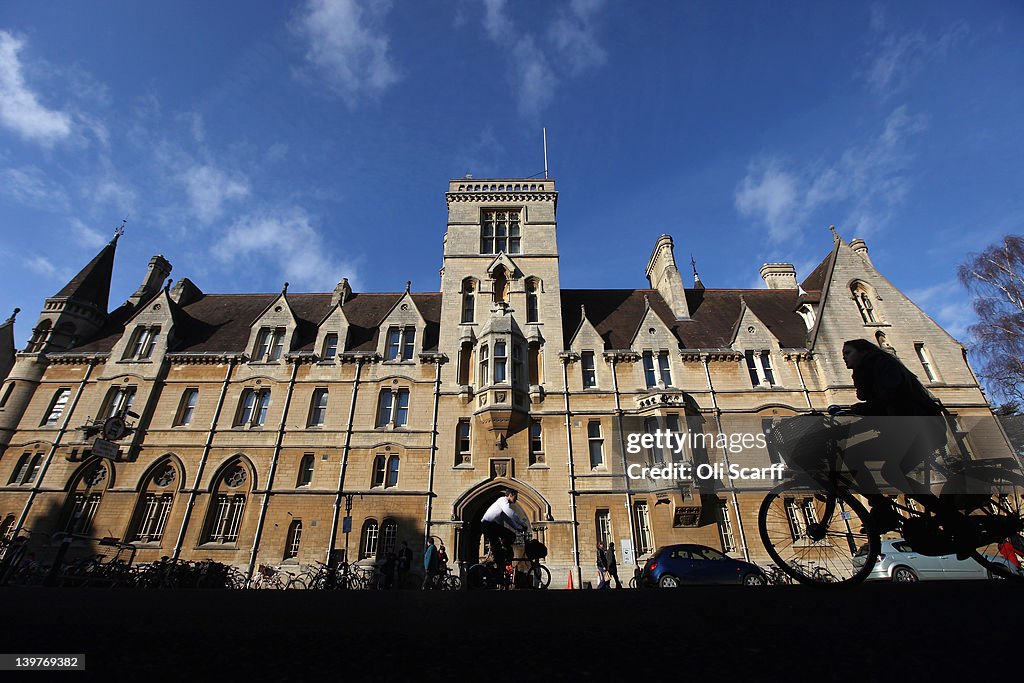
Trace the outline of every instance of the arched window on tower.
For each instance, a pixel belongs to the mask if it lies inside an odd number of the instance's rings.
[[[864,283],[856,282],[851,285],[851,292],[863,322],[867,324],[874,324],[880,322],[874,303],[874,298],[868,287]]]
[[[463,281],[463,285],[462,294],[463,292],[461,323],[473,323],[475,318],[476,283],[473,278],[467,278]]]
[[[52,323],[49,319],[45,319],[34,329],[32,337],[26,348],[26,352],[31,353],[36,353],[42,350],[50,334]]]
[[[539,299],[538,295],[540,287],[537,278],[529,278],[526,282],[526,319],[527,323],[534,323],[539,322]]]

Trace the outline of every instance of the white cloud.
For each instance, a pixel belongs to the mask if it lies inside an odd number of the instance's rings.
[[[571,74],[577,75],[589,69],[603,65],[607,58],[606,52],[598,43],[593,20],[596,15],[604,6],[604,0],[572,0],[567,7],[562,6],[548,31],[549,38],[570,66]]]
[[[4,31],[0,31],[0,124],[23,137],[48,147],[70,135],[72,130],[71,116],[64,112],[48,109],[38,101],[37,96],[26,84],[22,72],[22,65],[18,55],[24,45],[23,41]]]
[[[207,224],[222,216],[224,204],[232,200],[246,198],[249,193],[248,179],[240,175],[230,176],[211,165],[194,165],[187,169],[180,177],[185,186],[191,208],[201,223]]]
[[[484,16],[483,23],[489,37],[493,41],[497,42],[508,35],[514,29],[511,21],[505,12],[505,0],[483,0],[484,8]]]
[[[914,289],[907,292],[907,296],[956,339],[966,340],[968,336],[967,328],[976,320],[970,302],[970,297],[964,287],[955,278],[931,286]]]
[[[70,279],[69,275],[63,270],[54,265],[49,259],[41,255],[37,255],[25,260],[24,264],[29,270],[49,279],[57,281],[65,281]]]
[[[555,91],[558,81],[547,62],[542,52],[535,47],[532,37],[528,35],[518,41],[514,49],[514,65],[517,94],[518,111],[523,115],[530,118],[537,118],[554,97]]]
[[[588,70],[603,65],[608,57],[598,42],[595,25],[596,17],[605,4],[604,0],[573,0],[567,5],[558,7],[545,35],[543,45],[530,32],[521,29],[509,13],[510,5],[504,0],[482,0],[483,8],[482,24],[489,40],[506,51],[509,44],[514,42],[509,63],[509,79],[514,89],[519,113],[526,118],[536,119],[555,97],[560,75],[577,76]]]
[[[911,180],[908,171],[912,156],[906,149],[906,140],[926,129],[925,117],[909,114],[906,107],[899,107],[891,113],[879,135],[863,144],[849,147],[831,162],[818,161],[798,170],[777,157],[752,161],[735,194],[735,205],[740,214],[765,224],[772,241],[798,239],[804,224],[815,211],[826,210],[836,218],[831,221],[843,226],[844,234],[866,237],[884,226],[892,209],[904,199],[910,187]]]
[[[953,25],[937,36],[930,36],[920,29],[903,34],[887,31],[888,25],[883,9],[877,5],[872,7],[870,24],[872,31],[880,36],[877,46],[867,55],[869,63],[861,77],[871,91],[882,97],[889,97],[904,87],[930,62],[945,58],[954,44],[969,34],[968,26],[961,24]]]
[[[358,0],[310,0],[298,22],[298,30],[308,42],[306,58],[326,76],[331,87],[342,96],[351,108],[365,96],[378,95],[400,79],[389,53],[389,39],[380,26],[391,7],[390,1],[362,2]]]
[[[750,168],[735,196],[735,205],[742,215],[757,216],[766,223],[771,237],[779,241],[793,230],[792,221],[799,202],[797,180],[792,174],[781,169],[778,161],[774,159],[756,163]]]
[[[64,189],[51,181],[37,168],[29,166],[22,168],[6,168],[0,174],[0,191],[26,206],[47,210],[66,209],[69,203],[69,199]]]
[[[71,219],[68,227],[70,233],[76,244],[86,249],[98,249],[108,242],[109,238],[105,237],[99,232],[89,227],[84,223],[77,219]]]
[[[358,275],[355,263],[334,257],[325,241],[312,224],[307,214],[299,207],[287,207],[250,214],[237,220],[213,247],[212,255],[223,264],[232,264],[237,268],[240,262],[251,265],[260,264],[267,276],[272,274],[264,270],[269,267],[284,281],[288,281],[294,288],[316,291],[331,291],[343,275],[348,278],[354,289],[358,287]]]

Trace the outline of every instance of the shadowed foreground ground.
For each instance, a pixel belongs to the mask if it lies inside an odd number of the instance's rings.
[[[216,676],[226,680],[341,681],[446,680],[550,681],[657,680],[693,682],[714,672],[738,680],[836,681],[993,680],[988,674],[1013,671],[1022,646],[1020,610],[1024,603],[1024,589],[997,581],[905,585],[870,585],[836,592],[794,587],[747,589],[740,587],[691,588],[674,591],[425,592],[173,591],[2,589],[1,650],[6,653],[86,653],[87,676],[157,674],[160,680],[200,680]],[[485,649],[503,637],[519,643],[503,656],[505,674],[493,675],[494,658],[482,656]]]

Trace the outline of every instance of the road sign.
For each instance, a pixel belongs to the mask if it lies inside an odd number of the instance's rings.
[[[343,533],[350,533],[352,528],[352,516],[347,516],[343,518],[343,530],[342,528]]]
[[[110,441],[100,439],[96,439],[92,447],[92,454],[102,458],[105,458],[113,460],[117,458],[118,452],[118,445]]]

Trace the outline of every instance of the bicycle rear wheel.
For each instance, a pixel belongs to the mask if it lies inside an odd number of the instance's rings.
[[[822,488],[815,489],[801,481],[787,481],[778,485],[764,498],[759,511],[758,526],[762,541],[770,557],[784,573],[803,584],[822,587],[834,587],[858,584],[864,580],[872,570],[879,554],[880,544],[879,535],[871,529],[866,508],[846,489],[827,493]]]
[[[538,564],[532,566],[529,570],[531,588],[536,589],[547,589],[550,583],[551,579],[550,571],[543,565]]]
[[[958,497],[967,516],[968,528],[967,533],[975,536],[982,544],[973,549],[971,557],[989,572],[989,576],[1024,583],[1024,576],[1020,568],[1004,557],[1001,546],[1005,543],[1024,549],[1024,476],[1012,471],[1007,471],[992,467],[980,467],[966,470],[963,476],[989,490],[989,495],[965,496]]]

